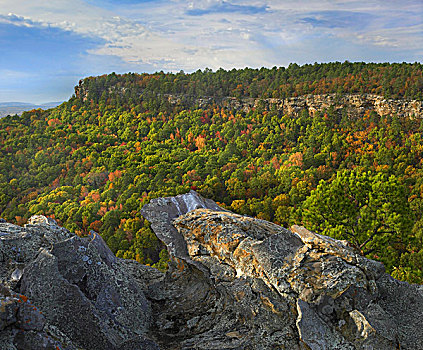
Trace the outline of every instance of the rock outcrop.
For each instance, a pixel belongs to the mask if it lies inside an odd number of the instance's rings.
[[[167,213],[179,213],[177,205],[195,193],[182,196],[155,200],[143,208],[143,215],[152,222],[158,236],[166,234],[168,242],[179,242],[177,247],[173,247],[170,268],[164,280],[150,287],[148,295],[153,307],[153,325],[150,334],[163,349],[389,349],[423,349],[422,313],[423,309],[423,287],[397,281],[385,273],[383,264],[364,258],[347,242],[315,234],[301,227],[294,226],[289,230],[268,222],[217,209],[213,203],[198,201],[196,209],[178,217],[169,224]]]
[[[131,263],[116,258],[99,235],[93,232],[89,238],[81,238],[60,227],[51,219],[41,216],[33,216],[25,227],[21,227],[5,223],[0,223],[0,252],[2,285],[0,291],[0,349],[157,349],[159,348],[146,336],[151,320],[151,307],[143,292],[145,286],[129,273]],[[138,265],[139,273],[150,268]]]
[[[187,105],[194,104],[202,108],[208,106],[212,105],[217,102],[228,109],[240,110],[247,113],[252,109],[259,108],[266,110],[270,110],[274,109],[280,111],[284,114],[293,115],[299,115],[301,111],[306,110],[311,116],[317,112],[332,108],[336,111],[344,111],[348,117],[357,117],[361,116],[367,111],[375,111],[379,116],[394,115],[410,118],[423,118],[423,101],[416,100],[394,99],[387,99],[381,96],[372,94],[323,94],[321,95],[307,95],[283,99],[273,98],[262,99],[225,97],[218,101],[213,97],[205,97],[196,99],[194,102],[190,100],[185,101],[186,97],[179,95],[168,95],[169,103]]]
[[[167,274],[133,261],[115,258],[99,235],[93,232],[88,238],[81,238],[60,227],[52,220],[42,216],[34,217],[23,228],[0,221],[0,303],[0,349],[170,349],[180,350],[221,349],[423,349],[423,287],[394,280],[384,272],[384,265],[363,257],[347,243],[316,234],[296,225],[289,230],[268,222],[231,213],[192,191],[187,195],[152,200],[142,211],[159,238],[168,246],[171,257]]]
[[[274,109],[280,111],[284,114],[293,115],[298,115],[302,110],[306,110],[310,115],[314,115],[316,112],[331,108],[339,111],[343,110],[349,117],[357,117],[362,116],[365,111],[375,111],[379,116],[394,115],[410,118],[423,118],[423,101],[419,100],[396,99],[386,98],[380,95],[365,93],[332,93],[328,94],[312,94],[286,98],[282,99],[278,98],[257,98],[243,97],[239,98],[227,96],[228,97],[206,96],[195,96],[183,94],[158,94],[158,98],[166,98],[170,104],[182,106],[188,110],[196,106],[203,108],[217,105],[223,107],[247,113],[252,109],[259,108],[266,110],[270,110]],[[75,87],[75,93],[82,101],[87,102],[89,91],[85,86],[81,85]],[[118,93],[122,94],[126,91],[125,87],[114,86],[105,91],[108,93]],[[140,90],[137,95],[141,96],[142,92]]]

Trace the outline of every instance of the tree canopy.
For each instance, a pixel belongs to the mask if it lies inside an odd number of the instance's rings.
[[[410,237],[407,233],[411,230],[414,218],[409,206],[406,189],[393,174],[389,176],[382,173],[374,174],[370,172],[353,170],[340,170],[331,182],[322,180],[317,187],[304,202],[302,214],[304,223],[310,229],[336,238],[348,240],[363,252],[365,256],[375,255],[387,265],[399,259],[401,255],[401,250],[405,251]]]
[[[168,255],[140,214],[140,208],[152,198],[181,194],[193,189],[236,212],[272,221],[285,226],[300,224],[318,232],[350,240],[371,258],[382,260],[395,277],[414,282],[423,283],[423,154],[422,123],[418,119],[400,118],[392,113],[382,116],[369,109],[356,116],[349,116],[347,108],[336,110],[329,108],[310,116],[306,110],[291,114],[261,105],[248,109],[233,109],[223,104],[219,96],[279,96],[321,92],[338,93],[361,91],[407,98],[422,98],[422,64],[367,64],[346,62],[303,66],[292,65],[287,68],[201,71],[190,74],[172,73],[110,75],[85,79],[77,86],[75,96],[56,108],[46,111],[39,109],[0,119],[0,216],[21,225],[33,214],[49,215],[70,230],[82,235],[98,230],[116,255],[164,268]],[[208,103],[199,106],[198,99],[208,95]]]

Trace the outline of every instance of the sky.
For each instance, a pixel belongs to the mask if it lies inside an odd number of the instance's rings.
[[[0,0],[0,102],[15,101],[38,103],[67,100],[72,95],[74,87],[81,78],[108,73],[171,71],[176,72],[183,70],[189,72],[204,69],[287,66],[292,62],[300,64],[331,61],[400,62],[423,62],[423,0],[202,0],[196,1],[166,0]]]

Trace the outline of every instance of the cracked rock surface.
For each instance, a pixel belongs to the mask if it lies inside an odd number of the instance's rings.
[[[184,196],[150,201],[143,209],[143,215],[152,222],[157,236],[166,235],[169,242],[178,242],[177,250],[173,247],[170,268],[164,280],[151,285],[146,295],[151,300],[153,311],[153,325],[149,333],[163,349],[393,349],[423,349],[423,287],[397,281],[385,273],[383,264],[364,258],[346,241],[340,241],[313,233],[302,227],[294,226],[289,230],[268,222],[239,215],[216,208],[214,204],[199,201],[196,209],[179,216],[167,214],[179,212],[175,201],[184,201]]]
[[[316,234],[298,226],[287,229],[265,221],[231,213],[192,191],[185,195],[153,200],[141,210],[158,237],[167,245],[171,258],[166,274],[133,261],[116,258],[95,231],[89,237],[81,238],[60,227],[51,219],[41,216],[32,217],[24,228],[0,221],[0,349],[50,349],[189,350],[236,349],[241,350],[316,349],[423,349],[423,287],[397,281],[385,273],[382,264],[365,258],[348,243]]]
[[[121,349],[158,349],[157,345],[146,336],[151,320],[151,307],[143,292],[145,286],[137,275],[149,275],[143,271],[150,268],[137,264],[137,274],[132,275],[131,263],[116,258],[99,235],[94,232],[88,238],[81,238],[60,227],[51,219],[41,216],[36,216],[31,218],[25,228],[6,223],[0,223],[0,252],[1,264],[0,277],[3,281],[0,285],[0,349]]]

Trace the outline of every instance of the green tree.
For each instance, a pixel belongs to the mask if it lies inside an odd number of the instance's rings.
[[[317,187],[305,201],[302,206],[302,216],[304,225],[311,230],[340,239],[348,240],[361,250],[364,255],[381,259],[390,270],[395,262],[406,249],[407,243],[407,235],[412,228],[413,217],[408,204],[405,186],[401,184],[395,176],[388,176],[384,174],[373,174],[369,172],[361,172],[357,170],[344,170],[338,172],[332,182],[322,180]]]

